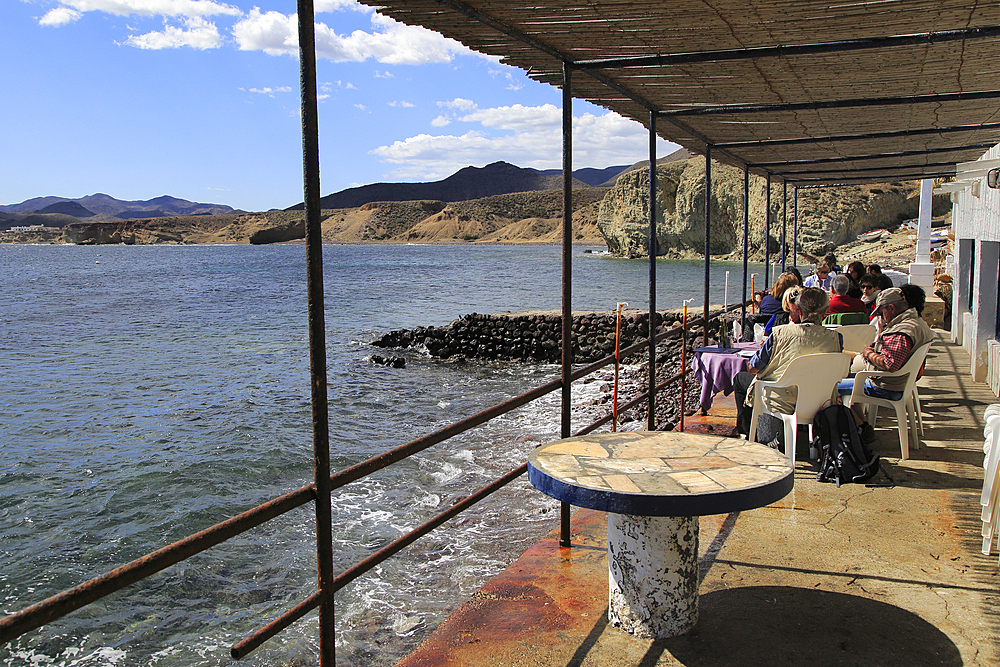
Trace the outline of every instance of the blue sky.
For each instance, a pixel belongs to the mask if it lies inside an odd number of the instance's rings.
[[[123,200],[144,200],[166,194],[194,201],[220,203],[247,210],[285,208],[302,200],[296,9],[293,0],[230,3],[207,0],[3,0],[0,4],[0,84],[5,94],[0,114],[4,134],[0,178],[0,205],[42,196],[82,197],[99,191]],[[521,73],[427,30],[400,25],[351,0],[316,0],[322,194],[379,181],[428,181],[441,179],[467,165],[482,166],[499,160],[541,169],[561,167],[560,90],[534,82]],[[648,142],[643,127],[580,100],[574,101],[574,167],[603,167],[645,159]],[[676,148],[661,140],[659,156]]]

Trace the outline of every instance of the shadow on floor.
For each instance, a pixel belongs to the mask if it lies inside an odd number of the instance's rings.
[[[807,664],[814,666],[854,665],[907,666],[919,665],[956,666],[963,664],[958,649],[944,633],[915,614],[875,600],[827,591],[787,587],[753,586],[706,593],[700,600],[700,621],[693,632],[681,637],[653,642],[638,667],[654,667],[667,652],[686,667],[738,665],[788,665]]]

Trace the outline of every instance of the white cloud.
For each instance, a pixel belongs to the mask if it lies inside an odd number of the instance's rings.
[[[43,20],[54,12],[63,11],[82,13],[93,11],[122,16],[134,15],[147,16],[186,17],[190,18],[223,15],[239,16],[243,13],[238,7],[209,0],[61,0],[60,6],[49,12]]]
[[[386,104],[391,107],[413,108],[416,105],[406,101],[391,101]]]
[[[363,104],[359,103],[355,103],[354,106],[360,110],[362,111],[366,111],[369,109]]]
[[[442,108],[453,109],[464,111],[470,111],[474,110],[478,107],[473,101],[462,98],[456,98],[449,101],[441,101],[437,102],[437,105]]]
[[[262,12],[255,6],[247,16],[236,23],[232,29],[232,33],[240,50],[262,51],[270,55],[296,55],[298,51],[297,34],[297,15],[287,15],[274,11]]]
[[[39,21],[40,26],[56,27],[68,24],[81,18],[83,13],[69,7],[61,6],[48,11]]]
[[[269,87],[244,89],[240,87],[240,90],[244,90],[252,93],[266,95],[273,98],[276,93],[290,93],[293,88],[286,86],[281,86],[273,88]]]
[[[317,23],[315,28],[317,57],[337,62],[360,62],[370,59],[387,64],[406,64],[413,65],[449,62],[456,53],[471,53],[463,46],[426,29],[404,25],[377,14],[372,14],[371,19],[373,28],[371,32],[356,30],[349,35],[339,35],[325,23]],[[297,55],[297,15],[285,15],[275,11],[261,12],[257,7],[234,25],[233,34],[240,50],[260,50],[271,55]]]
[[[424,133],[375,148],[371,153],[398,167],[392,175],[398,178],[425,180],[444,177],[465,166],[480,166],[500,160],[521,166],[541,169],[558,168],[561,163],[561,110],[550,103],[533,108],[519,105],[479,109],[469,100],[458,99],[437,103],[445,109],[460,109],[469,113],[438,116],[430,122],[433,127],[441,127],[454,123],[472,124],[474,128],[462,134],[434,135]],[[641,125],[610,112],[599,115],[587,113],[574,117],[573,160],[577,166],[603,167],[620,164],[629,164],[648,156],[648,134]],[[661,150],[669,150],[667,142],[661,142]]]
[[[373,12],[374,8],[359,4],[356,0],[315,0],[314,9],[314,13],[333,12],[344,9],[351,9],[363,12]]]
[[[187,46],[193,48],[202,50],[221,47],[222,40],[214,23],[199,17],[192,17],[183,19],[184,28],[166,25],[162,32],[154,31],[141,35],[132,35],[125,40],[124,44],[130,46],[143,49],[157,50]]]
[[[391,72],[386,71],[384,72],[376,70],[374,74],[374,78],[382,78],[387,79],[395,77]]]

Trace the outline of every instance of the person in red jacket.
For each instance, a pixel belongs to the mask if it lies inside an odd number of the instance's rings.
[[[867,309],[865,303],[860,299],[846,295],[851,286],[850,280],[848,276],[844,274],[838,274],[833,279],[830,286],[831,296],[828,308],[827,315],[842,313],[866,313]]]

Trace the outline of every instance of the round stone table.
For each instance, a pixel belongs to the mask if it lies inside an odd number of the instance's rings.
[[[529,481],[541,492],[570,504],[608,512],[609,623],[640,637],[667,638],[688,632],[698,620],[698,517],[762,507],[784,497],[793,488],[793,470],[786,457],[769,447],[732,438],[673,432],[629,432],[595,434],[565,439],[540,446],[528,456]]]

